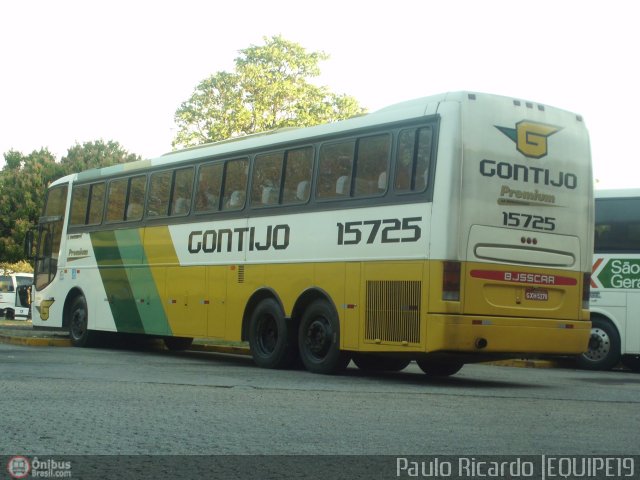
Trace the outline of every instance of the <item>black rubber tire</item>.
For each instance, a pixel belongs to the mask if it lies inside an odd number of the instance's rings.
[[[73,346],[80,347],[89,347],[95,344],[97,337],[97,333],[88,329],[88,309],[84,296],[78,296],[73,301],[69,310],[69,319],[68,323],[69,329],[69,333]]]
[[[289,368],[293,363],[296,357],[295,334],[292,330],[292,325],[286,321],[282,309],[276,300],[269,298],[261,301],[254,310],[250,319],[249,336],[249,344],[254,361],[259,367],[273,369]]]
[[[6,309],[5,312],[5,319],[10,320],[14,320],[15,318],[15,314],[14,310],[10,309]]]
[[[449,361],[425,359],[417,359],[416,361],[421,370],[427,375],[433,377],[445,377],[453,375],[460,371],[460,369],[465,365],[462,362],[453,360]]]
[[[620,362],[621,356],[621,345],[619,333],[613,324],[607,320],[600,317],[596,317],[592,319],[591,334],[588,345],[588,350],[577,358],[577,363],[580,368],[590,370],[610,370]]]
[[[331,304],[324,300],[315,300],[305,310],[301,320],[298,337],[298,343],[301,359],[306,369],[312,373],[329,374],[336,374],[345,370],[351,359],[348,353],[340,350],[340,327],[337,313]]]
[[[621,359],[621,363],[627,368],[635,372],[640,372],[640,355],[623,355]]]
[[[411,360],[402,358],[381,355],[362,353],[353,353],[352,359],[356,366],[361,370],[369,372],[382,372],[386,371],[395,372],[400,371],[407,367]]]
[[[164,337],[163,340],[165,345],[168,350],[173,351],[184,351],[189,349],[193,343],[194,338],[186,337]]]

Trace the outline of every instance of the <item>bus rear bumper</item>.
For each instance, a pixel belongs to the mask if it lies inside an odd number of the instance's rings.
[[[502,317],[495,318],[480,316],[431,315],[429,319],[426,338],[426,352],[442,351],[478,353],[509,353],[555,355],[577,355],[586,351],[590,335],[591,321],[580,321]]]

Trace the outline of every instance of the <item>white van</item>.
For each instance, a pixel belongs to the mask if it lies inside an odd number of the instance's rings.
[[[30,290],[33,283],[33,273],[19,273],[0,275],[0,315],[7,319],[14,319],[18,317],[28,318],[30,311]]]

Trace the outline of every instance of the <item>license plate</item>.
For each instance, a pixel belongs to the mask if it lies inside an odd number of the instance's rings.
[[[548,290],[544,289],[529,288],[525,290],[525,297],[527,300],[540,301],[548,301]]]

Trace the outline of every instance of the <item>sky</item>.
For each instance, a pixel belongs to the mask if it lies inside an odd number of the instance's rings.
[[[0,3],[0,155],[13,149],[26,154],[46,147],[60,160],[73,145],[97,140],[116,141],[128,151],[149,159],[170,151],[176,132],[174,113],[203,79],[219,71],[232,71],[239,50],[264,43],[264,38],[279,34],[311,51],[323,51],[331,57],[320,64],[322,75],[314,81],[337,93],[350,94],[371,111],[404,100],[450,91],[465,90],[500,94],[563,108],[583,115],[590,133],[594,171],[598,188],[640,187],[640,152],[633,147],[640,101],[640,37],[634,0],[599,2],[588,0],[397,0],[393,1],[325,0],[311,3],[298,0],[215,0],[24,0]]]

